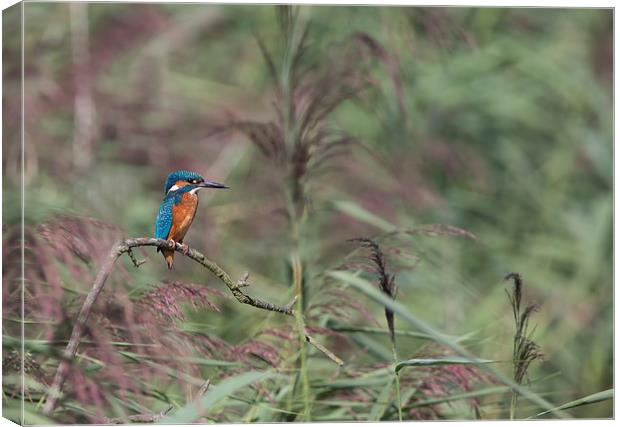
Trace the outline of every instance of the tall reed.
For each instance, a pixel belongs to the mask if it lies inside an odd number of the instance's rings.
[[[289,257],[291,284],[297,299],[295,313],[299,344],[298,363],[303,405],[302,420],[309,421],[311,409],[307,359],[305,315],[309,293],[309,271],[313,268],[307,255],[308,240],[312,239],[308,232],[308,203],[311,196],[308,190],[308,181],[321,165],[356,141],[343,131],[330,126],[330,117],[334,110],[345,101],[353,98],[371,84],[368,74],[370,57],[385,57],[385,53],[371,37],[358,34],[351,37],[338,52],[331,52],[323,62],[316,63],[308,58],[310,28],[302,13],[305,9],[294,6],[277,6],[277,12],[280,29],[281,55],[279,59],[269,51],[262,39],[257,36],[257,41],[275,89],[275,119],[265,122],[246,120],[236,120],[228,127],[242,132],[280,169],[286,171],[284,191],[288,223]]]
[[[378,284],[381,291],[392,299],[396,299],[397,289],[395,282],[396,275],[388,272],[385,256],[379,245],[371,239],[367,238],[352,239],[352,242],[356,242],[370,251],[368,258],[373,267],[373,270],[376,275]],[[389,333],[394,366],[399,362],[396,346],[394,319],[394,312],[386,307],[385,310],[385,315]],[[400,383],[399,372],[395,369],[394,374],[395,388],[397,400],[398,412],[399,421],[403,421],[402,406],[400,391]]]

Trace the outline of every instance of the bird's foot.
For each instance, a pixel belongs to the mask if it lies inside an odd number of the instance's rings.
[[[186,244],[180,243],[182,248],[182,252],[185,256],[186,255],[189,253],[189,249],[190,249],[188,245]]]
[[[172,239],[168,239],[170,249],[175,249],[176,245],[176,241]]]

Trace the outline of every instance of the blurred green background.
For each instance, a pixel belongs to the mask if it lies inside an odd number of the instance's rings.
[[[322,274],[342,264],[354,247],[347,239],[377,235],[392,229],[442,223],[466,229],[478,238],[414,236],[385,249],[399,289],[397,299],[418,317],[451,336],[475,333],[468,347],[482,358],[508,360],[512,350],[512,316],[504,290],[511,287],[502,277],[517,270],[525,280],[525,298],[541,305],[532,322],[545,359],[531,365],[532,388],[556,405],[613,387],[612,328],[612,10],[588,9],[435,8],[303,6],[298,18],[308,24],[308,53],[302,60],[329,69],[344,58],[341,44],[362,31],[383,47],[368,68],[370,87],[330,111],[325,124],[358,140],[345,155],[326,160],[330,168],[307,178],[307,222],[302,236],[309,304],[323,292]],[[276,91],[257,41],[258,36],[275,59],[282,58],[282,29],[274,6],[25,3],[24,9],[25,223],[32,229],[61,215],[93,218],[120,228],[125,236],[151,236],[167,173],[186,168],[232,187],[224,192],[202,192],[199,212],[185,241],[220,264],[236,278],[249,271],[252,293],[283,305],[291,298],[286,211],[286,170],[264,154],[241,132],[216,132],[221,125],[237,119],[262,121],[274,120]],[[14,10],[4,12],[3,228],[6,241],[20,222],[20,15]],[[192,262],[177,255],[174,271],[166,271],[162,257],[147,249],[149,262],[136,271],[125,259],[126,273],[119,273],[113,285],[133,296],[165,280],[182,280],[224,289]],[[253,308],[224,299],[221,313],[189,313],[190,319],[208,325],[209,332],[230,343],[241,344],[267,324],[284,321]],[[323,342],[349,364],[370,367],[390,355],[387,337],[361,335],[353,346],[328,337]],[[608,401],[571,410],[573,417],[611,418],[612,402]],[[424,343],[406,338],[398,341],[401,358],[411,358]],[[91,286],[88,277],[78,282],[61,272],[64,285],[80,296]],[[353,293],[383,327],[382,308],[362,295]],[[56,359],[36,356],[48,380],[57,365]],[[57,420],[78,422],[80,411],[68,404]],[[4,335],[16,335],[10,307],[5,308]],[[343,419],[316,406],[313,419]],[[333,368],[315,367],[314,379],[331,378]],[[42,340],[39,326],[26,324],[26,336]],[[523,417],[539,412],[523,399]],[[71,319],[79,306],[71,293],[68,304]],[[175,384],[152,386],[174,395]],[[490,408],[485,418],[503,417],[502,411]],[[231,421],[274,420],[246,415]],[[404,252],[414,257],[414,265],[401,262]],[[366,324],[359,316],[339,324]],[[410,329],[396,316],[397,329]],[[458,412],[453,418],[471,418]]]

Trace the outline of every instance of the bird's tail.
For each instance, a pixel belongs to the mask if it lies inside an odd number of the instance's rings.
[[[166,249],[161,249],[161,251],[163,255],[167,265],[169,269],[172,269],[174,261],[174,250]]]

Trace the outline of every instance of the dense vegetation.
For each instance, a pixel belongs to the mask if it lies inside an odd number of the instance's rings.
[[[611,418],[612,358],[612,12],[608,10],[250,6],[26,3],[24,20],[25,202],[25,289],[21,289],[20,10],[4,12],[3,243],[3,403],[5,416],[19,420],[22,355],[25,375],[25,422],[92,423],[133,421],[222,422],[527,418],[588,395],[592,403],[540,416]],[[78,311],[107,252],[122,237],[151,236],[167,173],[188,168],[232,187],[227,191],[202,191],[198,215],[185,241],[238,279],[248,273],[246,293],[283,305],[296,296],[294,317],[239,304],[215,276],[179,253],[172,272],[151,246],[135,253],[148,261],[136,269],[127,255],[121,258],[96,304],[55,412],[44,416],[42,407]],[[26,339],[24,355],[19,340],[22,325]],[[305,342],[307,333],[318,345]]]

